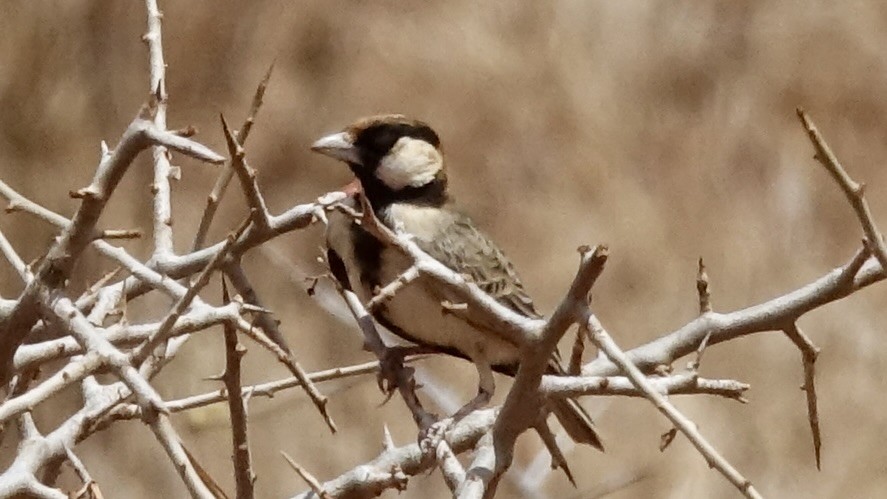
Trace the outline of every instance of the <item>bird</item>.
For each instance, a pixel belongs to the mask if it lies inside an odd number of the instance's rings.
[[[448,179],[440,137],[427,123],[398,114],[388,114],[362,118],[338,132],[323,136],[310,147],[313,151],[346,163],[378,220],[397,233],[406,234],[426,253],[453,271],[465,276],[501,304],[528,318],[542,319],[512,263],[503,252],[468,216],[458,209],[448,189]],[[456,413],[462,415],[489,402],[495,390],[494,371],[514,377],[519,366],[521,347],[478,320],[448,312],[441,304],[448,298],[430,278],[421,277],[414,282],[406,285],[372,311],[375,321],[408,342],[473,362],[479,374],[478,395]],[[343,288],[355,292],[365,304],[382,287],[398,278],[412,264],[407,256],[379,240],[356,223],[353,216],[334,211],[329,215],[326,234],[327,259],[331,272]],[[550,401],[547,405],[573,440],[603,450],[603,444],[589,415],[574,399],[564,398]],[[548,374],[565,374],[554,355],[548,366]],[[355,196],[346,200],[354,207],[358,206]]]

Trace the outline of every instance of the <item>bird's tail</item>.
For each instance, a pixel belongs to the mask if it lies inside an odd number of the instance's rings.
[[[554,413],[568,434],[575,442],[590,445],[598,449],[603,452],[604,448],[602,441],[595,428],[595,426],[590,416],[578,402],[572,399],[566,398],[555,400],[549,401],[551,412]]]

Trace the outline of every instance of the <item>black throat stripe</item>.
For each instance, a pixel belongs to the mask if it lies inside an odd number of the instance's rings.
[[[373,293],[377,287],[382,285],[380,276],[381,258],[383,247],[381,242],[357,224],[352,223],[350,229],[354,247],[354,257],[359,266],[359,277],[362,283]]]

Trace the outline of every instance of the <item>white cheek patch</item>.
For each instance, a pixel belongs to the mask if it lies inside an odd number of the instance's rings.
[[[395,144],[390,151],[380,162],[374,174],[386,185],[394,190],[398,190],[408,187],[420,187],[433,181],[443,166],[443,159],[441,153],[432,145],[426,141],[409,137],[402,137]]]

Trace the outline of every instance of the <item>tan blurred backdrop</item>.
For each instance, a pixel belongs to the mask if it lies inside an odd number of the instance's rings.
[[[717,311],[739,309],[799,286],[850,259],[862,234],[839,190],[818,166],[793,112],[804,105],[855,178],[866,181],[874,214],[887,226],[887,142],[880,118],[887,109],[887,6],[882,2],[485,2],[251,1],[161,1],[172,127],[195,125],[204,144],[225,151],[216,115],[223,111],[234,124],[243,119],[256,84],[273,59],[277,68],[246,152],[275,213],[321,194],[349,180],[344,167],[308,152],[310,141],[367,113],[402,112],[429,121],[443,137],[454,195],[511,256],[541,309],[551,310],[573,275],[578,244],[608,242],[613,256],[596,290],[597,312],[616,339],[627,348],[679,327],[695,315],[695,261],[703,255],[709,268]],[[817,365],[824,443],[822,472],[815,469],[805,409],[799,354],[781,334],[764,334],[714,347],[704,358],[702,374],[751,382],[748,405],[699,397],[674,399],[726,456],[769,497],[875,497],[887,487],[887,351],[884,347],[885,286],[876,286],[806,317],[800,324],[824,350]],[[102,138],[113,145],[148,93],[144,9],[141,2],[39,1],[0,4],[0,176],[15,189],[68,216],[76,206],[67,191],[84,186],[95,170]],[[377,455],[385,422],[399,445],[414,441],[417,431],[398,399],[385,406],[372,378],[322,385],[342,431],[331,436],[299,390],[252,402],[250,429],[260,497],[285,497],[306,487],[278,454],[282,449],[324,480]],[[576,490],[558,473],[542,475],[549,497],[593,497],[615,488],[610,497],[722,497],[736,494],[680,436],[664,454],[656,446],[669,425],[650,405],[635,400],[585,399],[609,445],[605,455],[581,447],[567,456],[579,479]],[[305,368],[315,370],[368,360],[352,327],[336,321],[264,255],[253,251],[245,260],[261,295],[282,321],[285,333]],[[77,448],[107,497],[181,497],[186,491],[147,428],[135,422],[119,424]],[[174,417],[176,426],[210,473],[231,490],[230,439],[223,406]],[[220,331],[196,336],[158,380],[163,396],[173,398],[218,387],[201,379],[222,370]],[[176,250],[186,252],[216,172],[213,167],[178,158],[184,176],[174,187]],[[150,229],[150,155],[142,155],[117,191],[101,223],[106,227]],[[0,226],[27,260],[39,256],[53,235],[49,228],[21,214],[0,217]],[[305,272],[316,273],[321,231],[316,228],[282,237],[270,245]],[[474,391],[474,370],[458,359],[434,359],[429,371],[465,399]],[[246,381],[269,380],[287,374],[264,352],[250,344]],[[239,190],[233,185],[212,233],[217,240],[245,214]],[[41,429],[50,430],[79,399],[74,391],[36,411]],[[447,497],[438,474],[413,479],[404,497]],[[111,266],[89,252],[74,280],[83,284]],[[514,474],[527,467],[539,449],[537,436],[521,439]],[[22,287],[6,265],[0,266],[0,295],[13,298]],[[163,302],[152,301],[131,311],[135,320],[161,315]],[[15,450],[15,438],[6,436],[0,455],[4,468]],[[124,245],[141,257],[149,253],[149,238]],[[521,496],[516,477],[501,488],[501,497]]]

